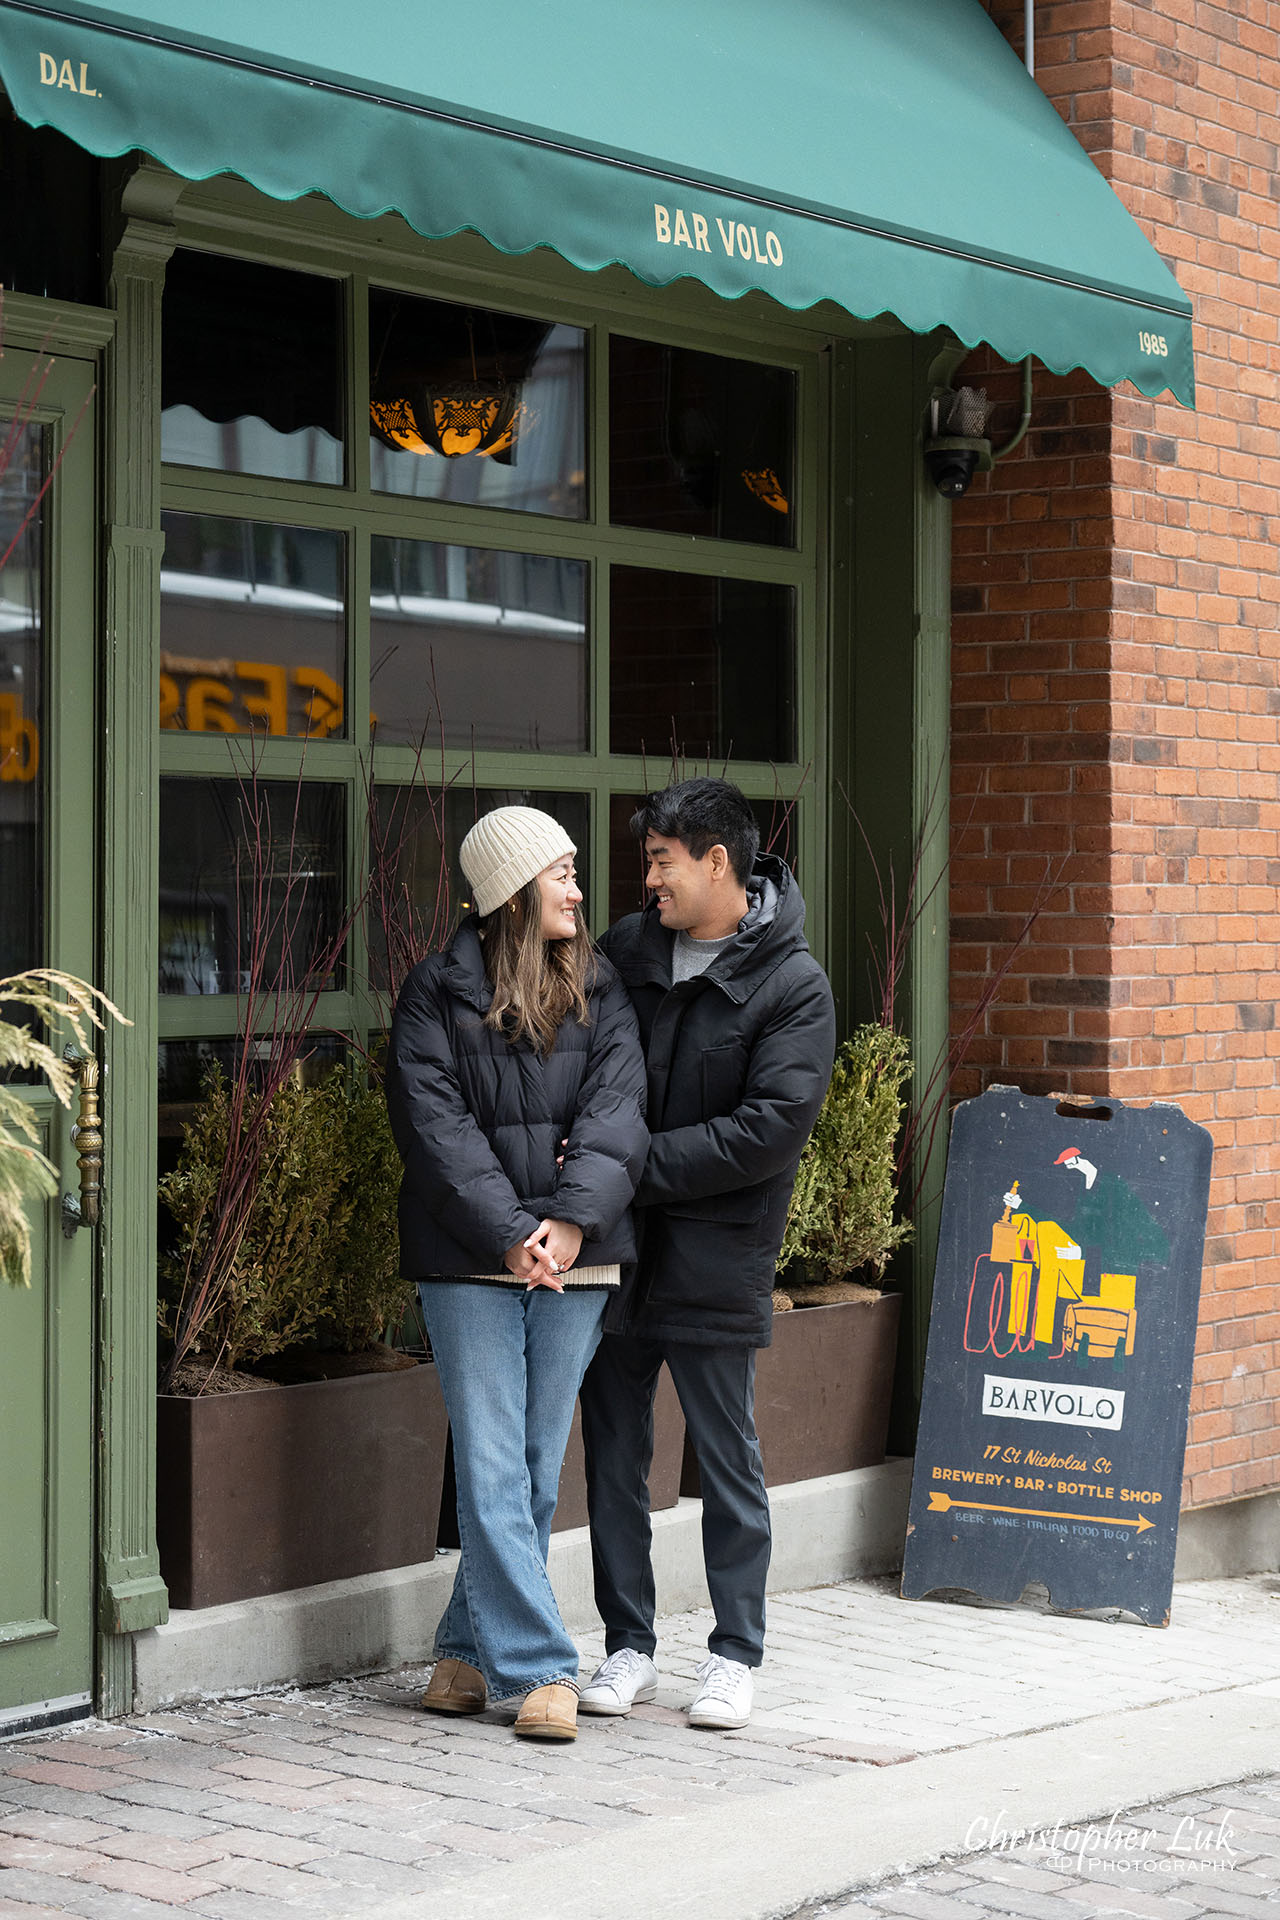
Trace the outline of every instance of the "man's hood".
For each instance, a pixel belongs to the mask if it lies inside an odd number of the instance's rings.
[[[805,904],[791,870],[778,855],[759,854],[747,883],[748,909],[734,937],[699,978],[722,989],[735,1002],[745,1001],[792,952],[809,950],[804,936]],[[651,898],[640,914],[633,957],[623,970],[670,987],[674,933],[661,925],[656,900]]]

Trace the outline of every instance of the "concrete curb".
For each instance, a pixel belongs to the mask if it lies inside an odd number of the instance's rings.
[[[896,1874],[981,1850],[1005,1833],[1107,1821],[1116,1813],[1274,1770],[1280,1747],[1280,1682],[1270,1682],[968,1746],[886,1768],[854,1767],[846,1777],[738,1800],[711,1810],[664,1818],[660,1847],[646,1825],[575,1845],[568,1859],[557,1848],[539,1860],[504,1866],[431,1895],[390,1901],[376,1908],[377,1920],[434,1920],[445,1901],[452,1920],[492,1920],[493,1915],[519,1911],[522,1920],[635,1920],[637,1888],[643,1888],[643,1911],[709,1920],[774,1920]]]
[[[426,1660],[457,1566],[451,1555],[433,1562],[199,1611],[174,1612],[165,1626],[135,1636],[135,1712],[293,1683],[310,1684]],[[844,1580],[896,1572],[901,1565],[912,1462],[902,1457],[871,1468],[771,1489],[775,1542],[768,1586],[772,1592],[792,1592]],[[1280,1495],[1182,1515],[1176,1573],[1179,1579],[1276,1566],[1280,1547]],[[684,1500],[653,1517],[655,1573],[660,1616],[687,1612],[709,1604],[701,1557],[701,1502]],[[585,1528],[552,1536],[550,1571],[567,1626],[576,1634],[598,1627],[592,1596],[589,1542]]]
[[[456,1572],[456,1556],[425,1564],[197,1611],[174,1612],[167,1624],[136,1636],[134,1710],[140,1712],[290,1683],[309,1684],[426,1660]],[[769,1590],[791,1591],[894,1571],[900,1566],[912,1462],[901,1458],[880,1466],[771,1489],[774,1545]],[[654,1565],[660,1616],[686,1612],[709,1604],[701,1554],[701,1501],[681,1500],[676,1507],[653,1515]],[[588,1532],[585,1528],[553,1535],[549,1569],[567,1627],[575,1633],[596,1629]]]

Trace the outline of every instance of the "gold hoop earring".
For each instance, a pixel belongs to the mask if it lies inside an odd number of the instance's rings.
[[[509,903],[510,912],[514,915],[517,913],[517,903],[513,898]]]

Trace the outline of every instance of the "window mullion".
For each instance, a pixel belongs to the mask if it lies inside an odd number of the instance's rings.
[[[346,544],[347,735],[353,746],[353,765],[346,787],[347,844],[345,870],[348,903],[354,902],[367,881],[369,854],[369,817],[374,801],[372,754],[370,743],[370,691],[369,627],[370,537],[366,523],[358,517],[349,525]],[[368,364],[368,291],[365,273],[353,272],[346,286],[346,414],[348,445],[346,472],[348,488],[359,499],[367,499],[369,487]],[[353,920],[347,944],[348,1015],[358,1044],[368,1046],[370,1018],[368,913],[361,911]]]
[[[366,273],[355,271],[347,283],[347,403],[346,412],[348,439],[347,474],[348,487],[362,500],[368,499],[370,482],[369,369],[368,282]]]
[[[215,733],[201,734],[165,730],[160,733],[160,770],[162,775],[247,780],[255,770],[260,780],[333,782],[353,778],[357,770],[357,749],[347,742],[316,742],[297,737],[265,737],[246,732],[228,735]]]
[[[371,576],[371,537],[366,523],[359,522],[352,528],[348,542],[348,589],[347,628],[349,700],[348,735],[359,754],[367,756],[370,742],[371,696],[370,584]]]
[[[831,415],[834,366],[832,353],[824,351],[800,375],[799,388],[797,467],[805,554],[813,563],[809,584],[801,592],[801,619],[798,629],[800,680],[801,759],[813,767],[796,815],[802,821],[800,881],[810,911],[811,945],[826,959],[833,900],[830,859],[832,806],[847,804],[833,789],[830,721],[832,585],[831,521],[826,507],[833,490],[823,479],[833,474]]]
[[[243,1020],[243,1002],[234,995],[179,995],[161,994],[158,1003],[158,1027],[160,1040],[188,1040],[229,1039],[239,1034]],[[326,991],[318,997],[310,1031],[321,1037],[326,1030],[345,1032],[351,1027],[353,997],[348,991]],[[253,1032],[269,1036],[275,1016],[274,996],[269,992],[262,996]]]
[[[370,725],[370,532],[362,520],[353,525],[348,540],[347,626],[349,706],[347,727],[354,746],[354,769],[348,792],[349,816],[351,823],[347,868],[351,900],[367,881],[369,852],[368,817],[374,801],[374,753]],[[360,912],[353,924],[349,947],[353,1015],[361,1044],[368,1045],[371,1011],[371,996],[365,991],[369,978],[368,913]],[[363,436],[365,469],[367,478],[367,433]]]
[[[372,792],[361,777],[347,783],[345,791],[347,825],[344,868],[346,893],[344,911],[357,899],[367,871],[367,813],[372,804]],[[368,931],[366,914],[362,911],[354,915],[347,938],[345,974],[347,983],[348,1017],[358,1020],[360,1030],[355,1036],[361,1045],[367,1044],[365,990],[369,977]]]
[[[602,324],[594,329],[588,364],[590,387],[588,457],[595,545],[590,577],[590,749],[597,776],[591,783],[591,863],[588,914],[598,933],[601,929],[609,895],[609,724],[610,702],[609,560],[600,534],[608,525],[609,451],[608,330]]]

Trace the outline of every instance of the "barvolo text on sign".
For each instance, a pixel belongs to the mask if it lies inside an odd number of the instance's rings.
[[[765,232],[762,246],[757,227],[716,216],[713,222],[727,257],[739,255],[744,261],[781,268],[784,258],[782,244],[772,229]],[[715,251],[711,236],[711,223],[705,215],[654,203],[655,235],[660,244],[688,247],[692,250],[710,253]]]
[[[1119,1430],[1122,1426],[1125,1394],[1122,1390],[1048,1384],[1038,1381],[985,1374],[982,1409],[984,1415]]]

